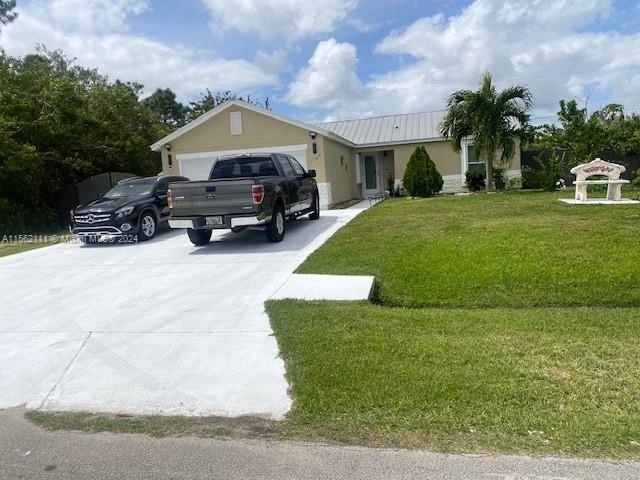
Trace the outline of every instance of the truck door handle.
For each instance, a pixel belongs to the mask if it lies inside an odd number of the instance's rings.
[[[207,200],[208,199],[212,199],[217,197],[215,196],[217,195],[213,194],[210,193],[206,195]]]

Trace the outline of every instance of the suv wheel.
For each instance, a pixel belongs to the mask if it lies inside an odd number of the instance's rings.
[[[187,233],[190,240],[194,245],[199,246],[206,245],[210,241],[212,234],[212,230],[200,229],[194,229],[188,228]]]
[[[318,193],[316,193],[313,200],[312,207],[312,211],[309,215],[310,220],[316,220],[320,218],[319,196]]]
[[[265,234],[267,238],[270,242],[280,242],[284,238],[285,232],[285,215],[283,207],[281,205],[277,205],[274,210],[271,220],[267,225],[265,229]]]
[[[139,232],[138,231],[139,236],[142,241],[146,241],[151,239],[155,236],[157,229],[157,223],[154,215],[150,212],[146,212],[141,215],[140,221]]]

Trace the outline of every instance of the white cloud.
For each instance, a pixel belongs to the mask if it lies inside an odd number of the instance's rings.
[[[333,117],[442,109],[449,94],[454,90],[462,88],[475,88],[483,71],[491,71],[500,88],[516,83],[528,85],[534,94],[537,116],[557,112],[557,101],[562,98],[583,98],[593,91],[592,99],[631,95],[640,75],[640,33],[627,35],[609,32],[589,32],[589,27],[608,15],[612,7],[610,0],[476,0],[455,17],[437,15],[419,19],[401,31],[393,31],[377,45],[375,50],[379,54],[399,56],[405,65],[397,69],[360,81],[356,75],[356,54],[347,62],[340,60],[336,47],[329,52],[341,69],[314,69],[313,82],[320,91],[313,96],[300,85],[313,65],[303,69],[289,91],[289,100],[298,105],[307,105],[306,98],[313,98],[317,106],[329,106]],[[335,95],[335,88],[322,89],[322,85],[335,83],[337,77],[350,86],[349,95]],[[632,106],[640,102],[638,97],[634,103],[622,102]],[[406,56],[413,58],[408,64],[405,60]]]
[[[342,21],[358,4],[358,0],[244,0],[240,2],[225,0],[201,0],[212,13],[211,27],[217,31],[225,31],[231,29],[247,33],[255,33],[264,38],[274,38],[279,37],[290,40],[321,33],[328,33],[333,31],[338,23]]]
[[[349,102],[356,102],[357,98],[363,96],[363,87],[355,72],[357,60],[355,45],[347,43],[340,43],[331,38],[318,44],[306,67],[299,72],[289,88],[287,95],[287,100],[294,105],[303,107],[314,106],[332,109]]]
[[[140,14],[149,8],[148,0],[50,0],[46,2],[36,2],[35,7],[41,10],[48,10],[51,18],[58,27],[83,31],[103,31],[126,30],[126,18],[130,15]]]
[[[97,31],[91,32],[84,28],[76,30],[60,27],[54,18],[55,11],[43,9],[42,3],[33,9],[22,9],[17,20],[2,30],[1,45],[10,55],[21,56],[34,52],[37,44],[44,44],[49,50],[60,49],[69,57],[77,59],[77,63],[85,67],[97,68],[111,78],[142,83],[147,94],[158,88],[171,87],[182,100],[189,100],[207,88],[214,90],[250,91],[266,86],[272,86],[278,84],[278,76],[275,69],[264,69],[254,63],[241,59],[222,59],[209,52],[199,51],[188,47],[164,43],[125,32],[102,32],[102,27],[97,27]],[[105,2],[100,0],[82,0],[88,11],[94,11]],[[127,30],[123,19],[112,18],[111,30]],[[128,1],[129,5],[136,5],[134,1]],[[61,2],[74,0],[55,0]]]

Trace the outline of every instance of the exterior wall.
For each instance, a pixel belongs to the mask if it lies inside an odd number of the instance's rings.
[[[434,162],[438,170],[443,177],[453,175],[460,175],[461,165],[461,160],[460,153],[453,150],[452,145],[450,141],[436,141],[423,143],[430,157]],[[402,179],[411,155],[420,144],[408,144],[394,147],[395,163],[395,175],[397,179]]]
[[[455,152],[450,141],[441,140],[424,143],[383,146],[364,148],[357,148],[355,152],[362,153],[374,151],[379,152],[387,151],[387,156],[384,160],[383,166],[384,176],[384,189],[386,189],[390,166],[392,165],[396,185],[400,185],[410,157],[418,145],[424,145],[430,157],[434,162],[443,178],[443,193],[449,193],[466,191],[465,176],[463,165],[462,152]],[[514,156],[506,166],[505,176],[511,188],[519,188],[521,184],[521,153],[519,143]],[[389,160],[390,153],[393,160]]]
[[[347,146],[325,137],[323,140],[325,177],[330,185],[330,193],[329,204],[335,204],[360,197],[357,185],[356,175],[355,156],[354,150]]]
[[[307,157],[308,169],[317,169],[319,182],[324,182],[324,170],[322,160],[321,149],[318,147],[318,154],[314,155],[312,151],[312,143],[308,130],[282,122],[265,115],[232,104],[229,107],[202,124],[180,136],[171,142],[171,153],[173,157],[173,167],[169,168],[165,146],[162,150],[163,174],[179,174],[179,163],[175,160],[178,154],[239,149],[261,148],[272,146],[307,144]],[[242,125],[243,133],[239,135],[231,135],[230,126],[230,115],[231,111],[240,111],[242,115]]]

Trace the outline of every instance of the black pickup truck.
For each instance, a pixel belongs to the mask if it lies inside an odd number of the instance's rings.
[[[272,152],[267,154],[238,155],[218,158],[212,167],[208,181],[190,181],[170,184],[168,195],[170,214],[169,225],[173,228],[186,228],[192,244],[203,245],[209,242],[213,229],[230,229],[236,233],[248,227],[263,227],[268,241],[280,242],[285,234],[285,220],[307,214],[314,220],[318,219],[320,213],[318,189],[314,170],[306,171],[293,156]]]

